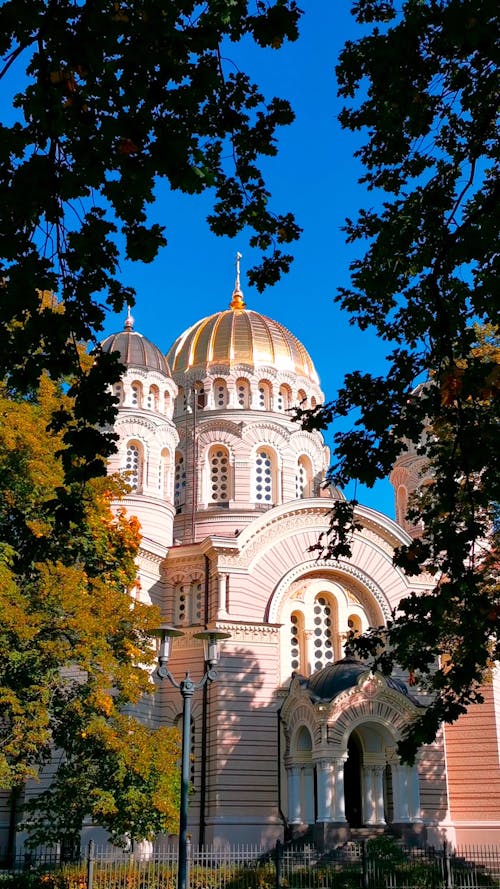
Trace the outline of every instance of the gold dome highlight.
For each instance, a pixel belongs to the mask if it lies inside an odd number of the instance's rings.
[[[230,309],[214,314],[197,322],[176,340],[166,356],[173,375],[195,369],[208,369],[221,366],[230,368],[243,365],[253,370],[266,367],[272,367],[279,371],[287,371],[304,378],[319,386],[319,380],[310,356],[302,344],[281,324],[257,312],[243,308],[245,302],[235,299],[234,294]]]

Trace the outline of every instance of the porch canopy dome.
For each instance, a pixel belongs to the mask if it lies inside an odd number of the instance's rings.
[[[313,702],[331,702],[341,693],[357,685],[359,678],[370,673],[370,665],[351,656],[346,657],[331,664],[314,673],[306,682],[306,687]],[[406,696],[415,704],[420,703],[410,693],[407,686],[403,681],[390,676],[384,676],[384,681],[388,687]]]

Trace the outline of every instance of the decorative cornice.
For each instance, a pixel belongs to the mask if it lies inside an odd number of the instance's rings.
[[[204,568],[204,560],[203,555],[200,551],[187,554],[183,551],[181,555],[181,548],[171,547],[166,557],[165,568],[166,574],[169,575],[175,570],[176,571],[183,568],[187,569],[191,569],[199,566]]]
[[[238,643],[251,644],[256,643],[272,645],[278,645],[280,625],[267,623],[263,624],[253,623],[237,623],[229,621],[217,620],[217,629],[231,634],[231,638],[227,643]]]
[[[138,558],[151,563],[160,567],[164,561],[165,554],[155,553],[141,545],[138,552]]]

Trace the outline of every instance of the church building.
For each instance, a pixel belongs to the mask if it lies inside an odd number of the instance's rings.
[[[206,625],[231,635],[224,644],[216,681],[195,694],[192,707],[192,791],[189,807],[189,830],[195,843],[226,845],[250,841],[270,847],[278,840],[305,835],[321,844],[343,842],[364,832],[390,830],[414,842],[500,844],[500,682],[497,675],[485,690],[485,701],[452,727],[444,727],[433,744],[421,749],[413,767],[399,761],[397,743],[425,702],[400,674],[386,679],[344,652],[347,634],[385,623],[403,596],[427,589],[430,579],[408,579],[392,562],[394,548],[408,541],[413,529],[405,522],[406,501],[419,482],[420,458],[410,452],[403,454],[392,472],[398,521],[359,505],[351,558],[321,562],[310,549],[329,525],[329,507],[343,493],[323,485],[330,455],[320,432],[306,433],[290,416],[292,406],[314,407],[324,399],[312,359],[300,341],[281,324],[245,306],[238,273],[229,307],[198,321],[176,339],[167,354],[136,331],[129,315],[124,330],[104,340],[104,351],[118,351],[127,370],[117,386],[119,449],[110,462],[110,471],[127,472],[131,489],[124,500],[127,511],[139,518],[142,530],[137,597],[158,605],[164,618],[185,634],[174,642],[169,668],[178,681],[188,672],[196,682],[204,674],[203,648],[196,636]],[[179,724],[183,699],[166,681],[154,697],[153,724]]]

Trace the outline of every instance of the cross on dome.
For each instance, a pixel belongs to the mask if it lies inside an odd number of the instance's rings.
[[[232,294],[232,298],[230,304],[230,308],[234,310],[240,310],[245,308],[245,303],[241,289],[240,282],[240,261],[242,258],[242,254],[239,252],[236,253],[236,275],[235,286]]]
[[[127,305],[127,317],[124,324],[124,329],[128,331],[132,331],[133,330],[134,320],[135,320],[131,314],[131,310],[130,305]]]

